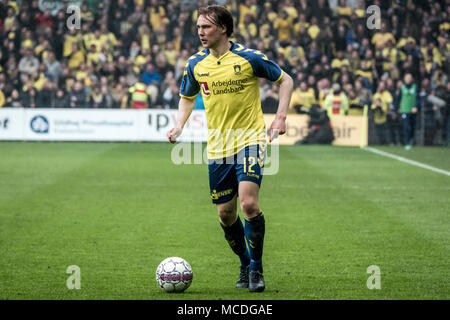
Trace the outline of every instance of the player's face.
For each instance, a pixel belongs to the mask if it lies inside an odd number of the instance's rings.
[[[226,37],[226,33],[224,28],[218,27],[213,21],[211,17],[203,16],[205,15],[199,15],[197,22],[197,28],[199,37],[202,44],[204,48],[213,48]]]

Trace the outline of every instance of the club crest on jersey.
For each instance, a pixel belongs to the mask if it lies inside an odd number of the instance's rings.
[[[199,83],[204,95],[210,95],[211,92],[210,91],[208,87],[208,86],[207,82],[199,82]]]
[[[239,65],[235,65],[233,66],[235,75],[240,75],[241,73],[241,66]]]

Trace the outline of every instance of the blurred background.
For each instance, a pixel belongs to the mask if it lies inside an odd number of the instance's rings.
[[[232,40],[262,52],[281,66],[295,81],[289,113],[311,115],[321,111],[329,117],[337,115],[347,117],[368,115],[368,144],[401,145],[450,145],[449,86],[449,29],[450,1],[425,1],[394,0],[376,1],[346,0],[295,0],[273,1],[249,0],[207,1],[111,0],[58,1],[16,1],[0,0],[0,108],[41,108],[176,109],[178,105],[178,89],[187,59],[201,49],[196,30],[197,8],[213,3],[227,6],[236,21]],[[275,113],[278,102],[278,86],[261,79],[260,90],[263,112],[267,114]],[[69,9],[73,4],[79,8],[79,26],[73,28],[74,12]],[[197,95],[195,109],[204,109],[201,95]],[[366,11],[374,4],[376,11]]]

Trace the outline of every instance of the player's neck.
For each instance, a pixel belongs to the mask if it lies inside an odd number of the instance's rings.
[[[219,58],[227,52],[231,47],[231,43],[227,38],[226,41],[223,41],[219,43],[214,47],[211,47],[210,50],[211,53],[214,57]]]

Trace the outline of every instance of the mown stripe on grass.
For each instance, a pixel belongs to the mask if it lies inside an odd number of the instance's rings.
[[[418,167],[434,172],[442,174],[448,176],[450,176],[450,172],[445,170],[441,169],[425,164],[409,159],[399,156],[370,147],[365,147],[367,148],[362,148],[362,150],[370,151],[370,152],[390,158]]]
[[[448,284],[443,284],[442,280],[448,276],[447,268],[449,261],[447,256],[449,239],[439,215],[429,214],[425,212],[411,212],[408,219],[398,215],[395,207],[379,201],[379,197],[372,198],[370,193],[351,187],[356,180],[350,173],[350,179],[345,179],[347,170],[351,169],[360,174],[362,179],[370,180],[374,172],[368,172],[366,168],[375,166],[368,156],[358,155],[359,151],[348,149],[332,150],[320,147],[316,149],[287,149],[289,153],[296,154],[302,164],[298,166],[298,193],[293,194],[280,185],[278,192],[292,195],[293,199],[284,198],[273,218],[284,217],[277,222],[285,227],[282,243],[295,244],[289,254],[300,255],[304,265],[303,274],[308,271],[316,277],[299,285],[299,289],[303,286],[303,294],[332,298],[385,298],[448,297],[449,291]],[[371,264],[379,264],[383,272],[384,286],[380,293],[364,288],[367,277],[364,270]],[[335,159],[349,159],[351,167],[341,161],[330,166],[325,166],[327,154]],[[417,214],[420,221],[425,215],[430,222],[426,225],[416,225]],[[318,285],[317,273],[323,275],[324,287]],[[283,251],[280,252],[276,259],[285,260]],[[294,212],[290,206],[294,206],[299,212]]]

